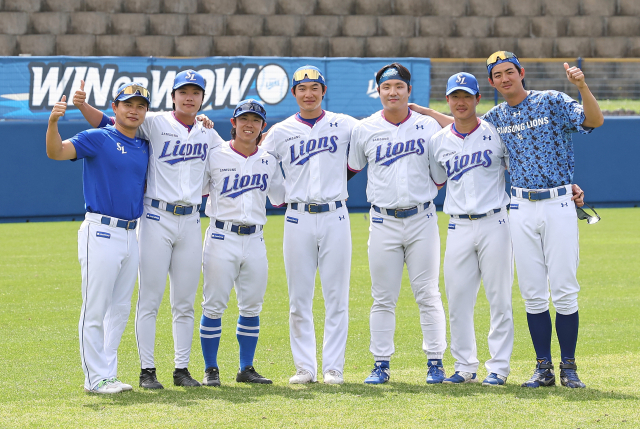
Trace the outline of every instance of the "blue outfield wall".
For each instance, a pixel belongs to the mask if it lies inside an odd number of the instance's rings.
[[[45,150],[46,123],[0,121],[2,155],[0,162],[0,222],[81,218],[84,212],[82,185],[82,162],[54,161],[47,158]],[[603,126],[588,135],[574,135],[576,165],[574,181],[579,184],[586,193],[586,201],[598,207],[611,206],[637,206],[640,202],[640,172],[633,167],[635,160],[640,159],[640,143],[635,135],[640,127],[640,118],[607,117]],[[366,171],[362,171],[349,182],[349,195],[348,206],[353,210],[367,210],[369,205],[366,201]],[[67,138],[88,127],[84,121],[79,122],[69,121],[60,124],[62,138]],[[216,124],[216,128],[225,139],[229,138],[230,125],[225,121]],[[629,169],[620,164],[621,156],[625,157],[632,165]],[[442,206],[444,190],[436,198],[436,205]]]

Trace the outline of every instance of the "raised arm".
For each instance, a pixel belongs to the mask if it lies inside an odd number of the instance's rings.
[[[55,104],[50,115],[46,136],[46,149],[48,157],[55,160],[68,160],[76,158],[76,150],[74,145],[68,140],[63,142],[59,133],[58,126],[58,121],[65,114],[67,105],[66,100],[66,95],[63,95],[60,101]]]
[[[585,77],[582,71],[577,67],[571,67],[565,61],[564,66],[568,80],[578,88],[582,98],[585,117],[585,120],[582,125],[591,128],[596,128],[600,126],[604,123],[604,118],[597,101],[586,84]]]
[[[80,110],[84,117],[89,123],[92,127],[97,128],[100,124],[103,117],[103,113],[86,102],[86,94],[84,91],[84,87],[85,83],[82,79],[80,89],[76,90],[74,94],[73,100],[73,104]]]

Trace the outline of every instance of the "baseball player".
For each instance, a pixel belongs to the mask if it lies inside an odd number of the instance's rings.
[[[357,121],[350,116],[324,111],[320,105],[328,87],[319,68],[307,65],[297,69],[293,75],[291,91],[300,108],[299,112],[272,127],[262,143],[264,149],[273,153],[281,163],[285,174],[285,201],[288,205],[286,213],[283,246],[290,304],[290,341],[296,372],[288,381],[293,384],[303,384],[317,381],[316,344],[312,308],[316,273],[319,269],[325,304],[325,321],[322,364],[324,383],[342,384],[348,325],[348,306],[351,248],[350,222],[345,202],[347,198],[347,155],[351,132]]]
[[[478,365],[474,323],[474,308],[481,279],[490,305],[490,328],[488,338],[490,358],[485,364],[488,374],[483,385],[504,385],[510,372],[510,359],[513,347],[514,331],[512,313],[513,254],[507,214],[509,196],[505,190],[505,170],[508,158],[507,151],[494,127],[476,116],[476,107],[481,98],[476,78],[468,73],[456,73],[448,79],[446,98],[455,122],[445,127],[431,138],[429,145],[430,172],[436,183],[447,184],[444,212],[450,216],[444,262],[445,289],[447,295],[451,336],[451,352],[455,359],[455,374],[442,382],[454,384],[476,382]]]
[[[56,123],[66,113],[66,95],[54,107],[50,116],[46,139],[47,156],[56,160],[83,160],[83,189],[87,213],[78,233],[78,252],[82,275],[82,307],[79,324],[80,355],[85,376],[84,387],[88,393],[110,394],[132,389],[131,385],[123,383],[117,378],[117,350],[129,316],[138,263],[138,243],[135,231],[143,209],[143,198],[148,159],[149,145],[147,141],[136,136],[137,129],[144,120],[150,103],[148,90],[140,83],[129,83],[119,88],[112,105],[115,116],[115,125],[82,132],[68,140],[62,141]]]
[[[537,358],[536,370],[530,380],[521,385],[525,387],[550,386],[556,384],[551,355],[552,324],[549,309],[549,295],[556,309],[556,331],[561,350],[560,379],[562,385],[572,388],[585,388],[578,376],[575,358],[579,322],[577,298],[579,287],[576,277],[579,260],[577,216],[571,197],[574,162],[573,144],[570,135],[576,132],[587,133],[603,124],[604,119],[596,100],[586,84],[584,75],[580,69],[564,64],[567,79],[578,88],[583,100],[583,106],[562,92],[552,91],[527,91],[524,86],[525,71],[514,53],[499,50],[491,55],[486,62],[490,84],[500,92],[506,100],[486,114],[484,119],[496,126],[509,152],[511,181],[510,225],[521,293],[525,301],[529,328]]]
[[[273,382],[254,371],[253,362],[260,329],[260,314],[267,285],[268,266],[262,229],[267,220],[265,204],[267,194],[273,205],[284,205],[284,189],[282,173],[276,158],[257,145],[262,136],[262,131],[266,125],[266,112],[262,104],[252,98],[239,102],[235,109],[232,120],[232,140],[214,149],[209,159],[205,176],[203,193],[209,194],[205,211],[210,218],[210,224],[206,232],[203,256],[203,315],[201,320],[200,335],[206,369],[203,384],[210,386],[220,386],[219,371],[217,357],[222,327],[221,318],[227,307],[231,290],[235,287],[239,310],[236,333],[239,344],[240,365],[236,378],[237,382],[268,384]]]
[[[173,331],[175,355],[174,386],[197,387],[201,384],[190,376],[188,366],[193,335],[195,294],[199,283],[202,257],[202,238],[199,209],[202,202],[202,185],[208,152],[224,142],[213,129],[207,129],[195,119],[203,101],[205,86],[204,78],[194,70],[186,70],[176,75],[172,93],[174,108],[172,112],[149,113],[140,127],[140,133],[150,140],[150,159],[144,203],[144,212],[139,229],[140,251],[139,288],[136,316],[136,337],[141,364],[140,387],[152,389],[163,389],[162,384],[157,380],[154,358],[155,331],[157,314],[165,290],[167,274],[170,280],[170,299],[173,318]],[[104,126],[112,120],[84,102],[84,94],[80,92],[74,102],[92,126]]]
[[[371,343],[370,348],[375,360],[375,366],[365,383],[378,384],[387,382],[390,377],[389,360],[394,351],[395,309],[399,294],[403,267],[406,263],[413,292],[420,311],[420,319],[423,335],[423,347],[428,359],[428,372],[427,383],[441,383],[445,377],[442,359],[446,347],[444,311],[438,286],[440,249],[436,212],[432,201],[438,190],[430,175],[427,147],[430,138],[440,130],[438,123],[432,118],[412,112],[408,107],[408,99],[411,92],[411,73],[402,65],[394,63],[379,69],[376,79],[383,109],[360,122],[353,130],[348,160],[349,170],[361,171],[368,162],[367,198],[371,205],[368,251],[373,301],[370,316]]]

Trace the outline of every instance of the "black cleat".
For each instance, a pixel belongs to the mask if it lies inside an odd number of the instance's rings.
[[[198,387],[202,385],[196,380],[192,378],[187,368],[176,368],[173,373],[173,379],[175,387],[176,386],[189,387]]]
[[[562,385],[571,388],[585,388],[586,386],[579,378],[577,374],[577,366],[574,359],[567,359],[567,362],[561,362],[559,366],[561,371],[560,374],[560,380]]]
[[[163,385],[157,380],[156,373],[156,368],[146,368],[141,370],[139,381],[139,386],[146,389],[164,389]]]
[[[238,372],[236,379],[237,382],[242,382],[264,384],[272,384],[272,380],[266,378],[256,372],[253,366],[247,366],[242,370]]]
[[[205,370],[205,374],[204,379],[202,384],[206,386],[210,386],[217,387],[222,386],[219,377],[219,369],[216,367],[210,367]]]

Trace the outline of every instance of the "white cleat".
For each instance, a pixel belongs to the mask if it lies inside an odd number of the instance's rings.
[[[289,383],[292,384],[307,384],[312,382],[313,381],[313,377],[311,373],[309,371],[305,370],[298,370],[296,374],[289,379]]]
[[[325,384],[329,384],[340,385],[344,383],[344,380],[342,375],[339,371],[335,370],[328,370],[324,375],[324,382]]]
[[[116,377],[115,377],[111,379],[110,380],[113,385],[120,386],[121,390],[124,391],[129,391],[133,390],[132,386],[128,384],[122,382]]]
[[[85,391],[89,393],[104,394],[113,394],[122,392],[122,388],[118,385],[114,384],[111,380],[105,379],[99,382],[97,386],[90,390],[85,388]]]

